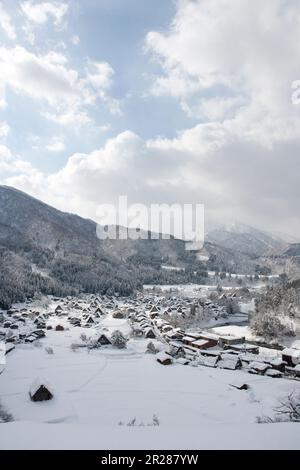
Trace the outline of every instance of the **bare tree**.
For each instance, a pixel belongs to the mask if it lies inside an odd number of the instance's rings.
[[[300,394],[296,395],[294,391],[293,390],[286,398],[279,400],[279,404],[274,410],[277,414],[277,416],[285,418],[289,421],[298,422],[300,422]]]

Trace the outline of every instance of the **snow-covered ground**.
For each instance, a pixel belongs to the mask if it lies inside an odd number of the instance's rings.
[[[79,342],[81,333],[91,336],[97,333],[95,328],[71,328],[64,331],[47,331],[47,336],[40,341],[43,347],[21,344],[9,354],[6,368],[0,376],[0,397],[3,404],[14,416],[15,422],[0,425],[0,449],[76,449],[163,449],[228,449],[255,448],[259,449],[300,448],[299,424],[256,424],[256,418],[263,415],[272,416],[278,399],[283,397],[293,390],[300,392],[300,382],[250,375],[243,371],[232,371],[179,365],[161,366],[153,355],[145,354],[147,339],[131,339],[126,350],[119,350],[109,347],[88,351],[85,347],[73,352],[70,347],[72,343]],[[48,402],[36,403],[30,401],[28,393],[32,381],[38,376],[45,377],[54,389],[54,399]],[[99,326],[108,330],[120,329],[127,334],[130,327],[126,320],[115,319],[109,314]],[[250,385],[249,390],[238,390],[229,384],[246,383]],[[160,426],[150,426],[154,414],[159,418]],[[126,426],[134,418],[145,426]],[[54,355],[47,354],[44,348],[52,346]]]
[[[161,291],[162,293],[172,291],[176,292],[187,297],[199,297],[200,294],[205,296],[208,292],[215,291],[218,287],[215,285],[193,284],[178,284],[174,285],[144,285],[143,288],[145,292],[150,291],[150,292],[154,290]],[[229,290],[233,288],[224,286],[222,290]]]

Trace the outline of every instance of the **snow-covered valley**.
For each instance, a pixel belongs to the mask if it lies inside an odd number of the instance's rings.
[[[131,336],[132,322],[127,318],[114,318],[112,310],[108,310],[91,326],[74,327],[68,320],[70,316],[52,313],[47,320],[46,336],[33,343],[19,343],[7,356],[7,360],[0,375],[0,396],[2,404],[13,416],[13,422],[0,424],[0,449],[132,449],[142,448],[163,449],[228,449],[253,448],[258,449],[299,448],[299,424],[290,423],[257,424],[257,417],[272,416],[279,399],[286,396],[292,391],[300,392],[300,382],[286,378],[274,378],[250,374],[244,370],[229,370],[202,366],[193,361],[186,365],[175,359],[167,367],[158,362],[155,355],[146,352],[149,339]],[[96,338],[102,331],[109,337],[114,330],[120,330],[129,340],[125,349],[119,349],[109,345],[94,349],[71,346],[83,344],[83,338]],[[53,400],[38,402],[30,400],[29,392],[32,381],[37,378],[50,384],[54,395]],[[166,344],[157,337],[152,340],[158,350],[166,350]],[[242,384],[248,384],[248,390],[237,389]],[[56,331],[57,324],[63,327],[62,331]],[[54,306],[50,305],[47,310],[53,311]],[[76,315],[82,316],[79,310]]]

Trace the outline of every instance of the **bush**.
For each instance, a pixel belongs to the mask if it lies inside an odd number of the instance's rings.
[[[13,417],[2,405],[0,401],[0,423],[5,423],[13,421]]]
[[[158,351],[158,349],[157,349],[152,341],[150,341],[147,345],[147,347],[146,352],[152,354],[156,354]]]
[[[300,394],[296,395],[292,392],[285,398],[279,401],[279,405],[273,410],[277,413],[277,417],[282,418],[286,421],[295,422],[300,422]]]
[[[120,330],[115,330],[112,334],[111,338],[111,342],[113,346],[117,347],[118,349],[122,349],[126,348],[127,342],[127,340]]]
[[[52,347],[46,347],[45,350],[47,354],[52,355],[54,354],[54,351]]]
[[[254,315],[251,319],[250,324],[253,331],[259,336],[273,339],[278,337],[282,332],[282,325],[280,319],[275,315],[273,313],[267,312],[262,313],[258,311]]]
[[[265,423],[288,422],[300,422],[300,394],[296,395],[292,391],[288,396],[280,400],[278,406],[274,408],[275,414],[274,418],[269,417],[265,417],[265,416],[257,418],[257,423]]]

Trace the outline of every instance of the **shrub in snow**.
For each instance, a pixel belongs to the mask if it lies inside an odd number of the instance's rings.
[[[283,420],[294,422],[300,422],[300,394],[296,395],[292,392],[285,398],[279,401],[279,405],[273,410],[278,414],[275,416],[280,417],[285,419]]]
[[[127,426],[132,427],[130,426],[135,426],[136,424],[136,418],[133,418],[132,420],[128,422]]]
[[[96,340],[89,340],[87,343],[87,348],[90,349],[97,349],[102,347],[101,343]]]
[[[126,348],[127,342],[127,340],[120,330],[116,330],[112,333],[111,337],[111,341],[112,345],[118,348],[118,349],[122,349]]]
[[[275,414],[274,418],[268,417],[258,417],[257,420],[258,423],[263,423],[286,422],[300,422],[300,394],[297,395],[293,392],[286,397],[280,400],[278,406],[274,408]]]
[[[82,346],[77,343],[73,343],[70,345],[70,350],[71,348],[72,352],[77,352],[77,350]]]
[[[152,420],[153,421],[146,424],[142,421],[138,423],[136,418],[131,419],[126,425],[126,426],[131,427],[139,426],[140,427],[146,426],[150,427],[151,426],[156,427],[160,425],[160,423],[159,419],[156,414],[154,414]],[[117,424],[120,426],[124,426],[126,424],[122,421],[121,421]]]
[[[88,341],[87,340],[87,335],[84,333],[83,332],[80,336],[80,339],[84,342]]]
[[[37,340],[39,341],[36,341],[33,343],[36,348],[41,348],[42,346],[42,345],[41,341]]]
[[[9,339],[12,337],[13,337],[13,331],[12,330],[8,330],[6,334],[6,338]]]
[[[5,423],[13,421],[13,415],[8,412],[7,411],[0,402],[0,423]]]
[[[160,424],[159,418],[158,418],[156,414],[154,414],[153,417],[153,426],[159,426]]]
[[[45,350],[47,354],[52,355],[54,354],[54,351],[52,347],[46,347]]]
[[[156,348],[153,342],[151,340],[147,345],[147,347],[146,352],[152,354],[157,354],[159,352]]]
[[[282,332],[282,325],[280,319],[274,313],[270,312],[261,312],[257,311],[251,319],[250,325],[253,331],[258,335],[262,337],[269,338],[273,339],[278,337]]]

